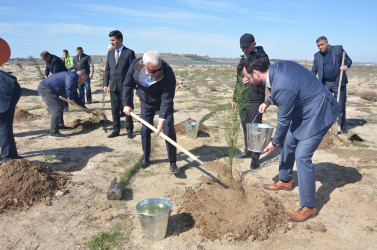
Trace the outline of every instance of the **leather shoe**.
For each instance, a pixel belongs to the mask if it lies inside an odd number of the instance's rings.
[[[108,134],[108,138],[113,138],[119,136],[120,132],[119,134],[119,131],[114,130],[109,136]]]
[[[298,210],[288,215],[287,220],[293,222],[303,222],[317,214],[317,210],[314,206],[313,210],[307,207],[300,207]]]
[[[127,136],[129,139],[132,139],[134,136],[132,131],[128,131]]]
[[[291,181],[287,183],[283,182],[280,180],[278,180],[278,181],[272,184],[264,184],[263,187],[264,189],[271,190],[284,190],[288,191],[292,190],[293,185]]]
[[[252,151],[246,151],[241,153],[240,153],[236,155],[236,158],[246,158],[250,157],[252,153],[250,152]]]
[[[143,160],[139,163],[139,167],[143,169],[149,166],[150,162],[149,159],[145,158],[143,158]]]
[[[170,172],[174,174],[178,174],[180,171],[175,162],[171,162],[170,165]]]

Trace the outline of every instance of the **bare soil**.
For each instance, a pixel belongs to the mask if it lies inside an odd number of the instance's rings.
[[[132,168],[142,155],[140,132],[141,124],[134,120],[134,138],[129,140],[123,127],[120,136],[111,139],[107,138],[112,129],[110,102],[110,97],[106,94],[103,107],[102,83],[99,74],[95,74],[91,84],[94,102],[88,108],[102,110],[108,119],[98,113],[93,115],[71,106],[69,112],[64,113],[65,124],[75,129],[65,132],[70,137],[66,139],[49,139],[49,116],[42,99],[36,91],[39,81],[34,65],[23,65],[22,69],[13,64],[0,67],[4,71],[12,71],[19,80],[23,90],[18,108],[39,119],[15,119],[14,130],[18,151],[24,159],[13,161],[0,168],[0,208],[0,244],[2,249],[87,249],[91,237],[102,235],[116,226],[120,227],[124,238],[117,248],[122,249],[352,249],[375,249],[377,242],[377,223],[375,212],[377,205],[377,133],[377,110],[375,102],[361,99],[357,94],[366,91],[376,91],[377,72],[375,68],[352,67],[349,73],[347,112],[348,135],[328,133],[313,158],[316,174],[316,200],[318,215],[304,223],[291,223],[285,220],[286,215],[299,208],[297,176],[294,168],[294,189],[289,192],[266,191],[261,188],[263,184],[278,180],[279,150],[271,156],[261,155],[261,168],[250,170],[250,159],[234,159],[232,173],[227,166],[228,150],[224,135],[223,115],[219,113],[205,121],[197,138],[187,138],[184,134],[183,122],[197,121],[220,105],[231,101],[234,85],[235,66],[172,65],[181,87],[175,98],[175,117],[178,143],[203,161],[200,166],[180,151],[177,163],[182,173],[175,175],[170,174],[165,143],[160,137],[152,136],[151,166],[138,170],[127,185],[123,200],[107,201],[106,193],[113,177],[119,178]],[[150,242],[145,239],[135,207],[141,200],[154,197],[169,198],[173,204],[165,239],[158,242]],[[269,107],[269,123],[276,124],[276,107]],[[347,138],[353,134],[360,136],[365,142],[351,142]],[[140,112],[137,98],[135,98],[135,114]],[[62,196],[53,195],[59,190],[63,192]],[[243,148],[241,132],[239,148]],[[95,65],[96,72],[104,65]]]

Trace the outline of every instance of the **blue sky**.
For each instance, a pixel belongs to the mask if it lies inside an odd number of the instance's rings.
[[[33,0],[0,0],[0,37],[6,40],[10,45],[13,57],[39,57],[40,51],[47,50],[54,54],[61,56],[63,48],[69,50],[71,55],[75,55],[76,46],[81,46],[88,55],[106,55],[109,43],[108,33],[115,28],[124,34],[124,44],[139,54],[152,49],[164,52],[206,55],[213,57],[238,57],[241,53],[239,46],[239,37],[246,32],[255,35],[257,45],[262,45],[272,59],[300,59],[313,60],[313,54],[317,51],[315,40],[322,35],[327,36],[330,44],[343,46],[353,61],[360,62],[377,62],[377,34],[376,30],[377,22],[376,12],[377,8],[377,1],[353,1],[347,0],[339,1],[279,0],[271,1],[265,0],[233,1],[187,0],[165,1],[160,0],[128,1],[67,0],[61,1]]]

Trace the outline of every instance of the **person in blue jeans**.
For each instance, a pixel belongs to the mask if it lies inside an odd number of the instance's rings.
[[[86,81],[81,85],[79,85],[78,90],[79,88],[79,92],[78,96],[82,103],[91,104],[92,100],[92,97],[90,84],[91,80],[93,77],[94,70],[94,66],[92,60],[90,56],[85,54],[82,48],[83,47],[77,47],[77,54],[74,58],[72,66],[68,68],[68,70],[75,69],[75,71],[77,71],[81,69],[84,69],[86,74],[88,77]],[[86,90],[86,99],[87,101],[85,103],[85,88]]]

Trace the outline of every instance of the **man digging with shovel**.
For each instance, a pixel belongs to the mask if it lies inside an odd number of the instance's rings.
[[[138,58],[133,61],[128,71],[123,84],[123,97],[124,113],[130,117],[133,105],[133,89],[136,89],[136,95],[140,98],[141,114],[141,118],[148,123],[153,125],[153,121],[156,111],[159,111],[159,120],[155,134],[159,135],[162,129],[166,135],[174,141],[176,141],[176,135],[174,127],[174,104],[173,100],[175,95],[176,80],[172,68],[162,59],[157,51],[149,51],[144,54],[142,58]],[[146,168],[150,163],[151,139],[151,130],[144,125],[141,130],[142,146],[144,154],[143,159],[140,164],[140,168]],[[177,148],[166,141],[167,152],[170,164],[170,172],[175,174],[179,173],[179,169],[176,164]]]
[[[41,81],[38,87],[38,94],[42,97],[48,108],[50,115],[50,138],[67,138],[69,135],[61,134],[59,130],[70,130],[71,128],[65,126],[63,118],[63,107],[64,109],[63,101],[58,97],[60,96],[67,97],[70,104],[76,103],[84,108],[85,106],[78,97],[77,91],[78,85],[82,84],[86,81],[87,77],[84,69],[75,72],[69,71],[62,72],[56,73],[49,77]],[[85,112],[90,113],[90,110],[86,109]]]

